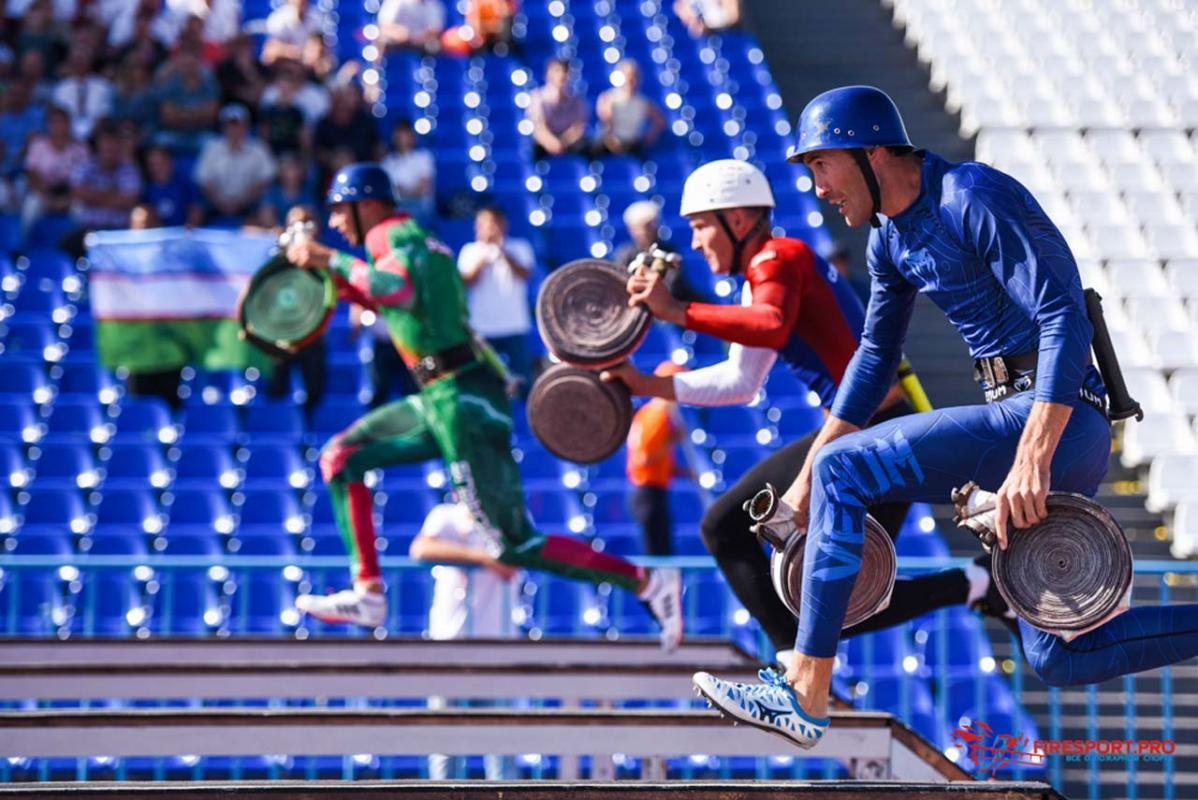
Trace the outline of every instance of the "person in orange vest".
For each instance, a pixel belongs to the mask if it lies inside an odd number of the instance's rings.
[[[627,442],[627,475],[634,488],[631,499],[631,512],[641,526],[645,554],[653,556],[667,556],[672,554],[672,530],[668,490],[671,480],[676,477],[689,477],[689,470],[675,461],[675,446],[685,437],[685,428],[676,402],[654,397],[634,414]],[[665,360],[654,369],[655,376],[669,377],[688,370],[684,367]]]

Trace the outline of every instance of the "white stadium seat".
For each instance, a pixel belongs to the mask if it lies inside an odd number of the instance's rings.
[[[1175,406],[1178,410],[1193,416],[1198,414],[1198,370],[1188,369],[1182,369],[1173,373],[1168,382],[1169,390]]]
[[[1170,259],[1165,266],[1165,277],[1171,291],[1177,296],[1187,300],[1198,299],[1198,257],[1188,258]]]
[[[1123,297],[1156,297],[1168,294],[1168,285],[1163,272],[1156,262],[1146,259],[1113,259],[1106,262],[1106,275],[1112,292]]]
[[[1147,509],[1155,513],[1161,513],[1171,510],[1181,502],[1198,502],[1198,480],[1194,480],[1198,473],[1198,456],[1188,455],[1160,455],[1153,460],[1148,471],[1148,487],[1146,505]]]
[[[1198,356],[1192,334],[1188,332],[1179,334],[1173,331],[1159,329],[1149,333],[1144,337],[1152,354],[1153,364],[1159,369],[1170,371],[1178,369],[1198,367]]]
[[[1180,502],[1174,512],[1172,528],[1172,541],[1170,547],[1170,552],[1175,558],[1182,559],[1192,558],[1198,550],[1198,503],[1186,502]]]
[[[1152,459],[1164,455],[1193,455],[1197,449],[1193,433],[1185,416],[1178,414],[1162,414],[1158,415],[1147,415],[1141,420],[1127,423],[1124,429],[1123,443],[1120,460],[1124,467],[1133,468],[1149,463]]]

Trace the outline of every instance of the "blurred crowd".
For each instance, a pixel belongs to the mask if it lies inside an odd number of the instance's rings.
[[[374,45],[362,48],[363,58],[339,62],[328,36],[335,26],[321,6],[308,0],[281,0],[265,19],[245,20],[242,0],[0,0],[0,213],[19,215],[21,232],[28,235],[43,219],[55,221],[53,241],[73,256],[82,256],[85,233],[101,229],[194,226],[279,230],[289,217],[319,220],[324,187],[338,168],[354,161],[379,160],[391,178],[402,209],[435,231],[438,219],[436,160],[407,119],[375,119],[360,78],[369,65],[395,49],[446,55],[509,51],[515,0],[462,0],[463,24],[448,28],[443,0],[384,0],[378,10]],[[570,61],[551,59],[527,109],[535,159],[567,154],[644,156],[666,127],[661,109],[640,91],[640,69],[633,60],[621,61],[593,107],[572,88]],[[538,265],[530,243],[508,238],[505,210],[488,206],[477,212],[474,241],[462,247],[459,266],[468,287],[472,319],[527,387],[530,378],[528,285]],[[737,19],[736,0],[679,0],[676,11],[697,36]],[[655,239],[660,213],[652,203],[641,202],[623,215],[633,244],[619,254],[623,262]],[[384,339],[376,349],[376,403],[386,397],[394,353]]]

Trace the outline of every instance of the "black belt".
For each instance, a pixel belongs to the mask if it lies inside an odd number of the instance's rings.
[[[1011,356],[998,356],[976,359],[974,363],[974,379],[981,386],[987,403],[999,401],[1035,388],[1035,372],[1038,360],[1038,353],[1033,352]],[[1080,399],[1106,416],[1107,412],[1105,400],[1082,386],[1078,393]]]
[[[427,355],[417,360],[410,368],[415,380],[422,386],[426,385],[442,378],[477,360],[471,343],[467,342],[453,346],[434,354]]]

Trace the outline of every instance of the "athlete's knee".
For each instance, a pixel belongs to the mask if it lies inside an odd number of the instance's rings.
[[[1051,687],[1062,688],[1082,683],[1075,674],[1073,654],[1061,645],[1060,641],[1055,639],[1045,646],[1026,653],[1029,665],[1042,682]]]
[[[336,479],[341,478],[351,482],[361,480],[363,476],[349,469],[348,460],[359,447],[358,445],[346,444],[344,435],[340,434],[330,439],[322,449],[319,460],[320,469],[323,480],[328,483]]]
[[[751,522],[736,503],[724,502],[725,498],[720,497],[705,512],[700,523],[700,533],[705,546],[713,555],[736,544],[737,536],[748,537],[752,535],[748,529]]]
[[[825,445],[817,456],[813,465],[812,480],[826,487],[836,485],[841,491],[857,489],[859,483],[855,478],[856,469],[852,459],[856,451],[842,440]]]

